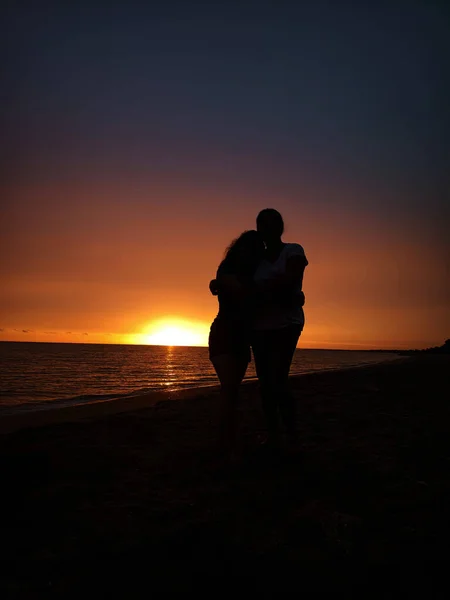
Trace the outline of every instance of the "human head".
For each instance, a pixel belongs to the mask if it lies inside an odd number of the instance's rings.
[[[257,229],[258,233],[260,233],[265,243],[269,244],[280,240],[284,230],[284,223],[281,214],[276,210],[272,208],[268,208],[261,210],[256,219]]]
[[[254,230],[249,230],[244,232],[229,245],[225,253],[224,261],[235,263],[244,268],[251,268],[261,260],[265,249],[263,240],[260,234]]]

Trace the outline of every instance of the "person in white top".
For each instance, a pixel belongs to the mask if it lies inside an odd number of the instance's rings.
[[[308,263],[303,248],[299,244],[282,242],[284,224],[281,214],[273,208],[261,210],[257,218],[257,230],[261,234],[266,246],[266,252],[254,275],[254,282],[262,297],[253,319],[252,346],[256,370],[259,381],[262,403],[267,423],[269,447],[279,447],[279,414],[290,438],[295,438],[296,430],[295,402],[289,391],[289,372],[294,353],[305,322],[303,308],[305,299],[302,289],[304,270]]]

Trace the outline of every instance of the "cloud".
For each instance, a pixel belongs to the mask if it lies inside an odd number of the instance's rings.
[[[83,333],[84,336],[88,336],[90,334],[86,333]]]
[[[2,328],[0,328],[0,332],[4,332],[5,330]]]
[[[71,331],[67,331],[66,334],[70,335],[73,333]]]
[[[23,328],[22,333],[29,333],[34,331],[30,329],[29,329],[24,329]]]

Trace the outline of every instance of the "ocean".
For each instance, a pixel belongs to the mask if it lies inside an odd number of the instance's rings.
[[[171,391],[217,385],[218,381],[208,357],[208,349],[201,347],[183,347],[77,344],[0,342],[0,414],[11,413],[102,401],[164,390]],[[317,371],[333,370],[375,363],[396,358],[396,354],[358,351],[312,350],[297,349],[292,365],[291,374],[295,375]],[[256,378],[253,361],[249,367],[246,379]]]

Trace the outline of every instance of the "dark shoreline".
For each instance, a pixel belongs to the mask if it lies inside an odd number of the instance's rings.
[[[376,589],[384,598],[395,582],[411,592],[424,568],[448,564],[450,484],[450,402],[449,356],[421,356],[349,370],[314,373],[291,380],[298,403],[301,449],[274,462],[260,455],[258,445],[262,422],[255,385],[244,386],[240,414],[243,444],[243,460],[231,471],[218,470],[213,451],[217,433],[216,421],[217,393],[201,394],[182,402],[169,401],[136,411],[21,430],[0,437],[3,511],[0,515],[4,555],[0,590],[9,598],[36,598],[50,593],[60,598],[116,594],[120,597],[148,597],[155,593],[202,592],[217,595],[243,590],[253,594],[306,593],[353,593],[364,596]]]

